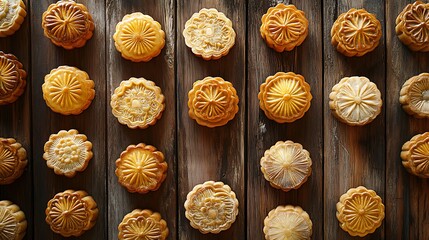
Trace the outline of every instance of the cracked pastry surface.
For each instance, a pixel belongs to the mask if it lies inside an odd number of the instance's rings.
[[[401,156],[403,165],[410,173],[422,178],[429,178],[429,131],[422,134],[418,134],[413,137],[402,146]]]
[[[23,174],[24,169],[28,163],[26,150],[25,150],[20,143],[16,142],[16,140],[12,138],[0,138],[0,185],[4,185],[12,183]]]
[[[17,57],[12,54],[6,54],[0,50],[0,105],[3,105],[15,102],[22,94],[25,90],[27,73],[23,69],[22,63],[18,61]]]
[[[415,117],[420,118],[429,118],[429,73],[423,73],[417,76],[413,76],[404,83],[400,92],[400,96],[399,100],[402,105],[403,109],[409,114]]]
[[[18,30],[23,22],[26,15],[27,15],[25,3],[21,0],[0,0],[0,37],[4,37],[12,35]]]
[[[395,30],[397,35],[401,42],[409,47],[413,51],[420,51],[425,52],[429,51],[429,3],[424,3],[420,1],[416,1],[416,2],[408,4],[396,18],[396,25]]]
[[[4,201],[0,201],[0,240],[19,240],[23,239],[26,233],[27,223],[24,212],[22,212],[18,206],[7,200],[2,200]]]
[[[160,214],[146,209],[145,210],[135,209],[131,213],[127,213],[118,227],[119,232],[118,237],[119,240],[163,240],[167,239],[169,232],[166,221],[162,219]]]

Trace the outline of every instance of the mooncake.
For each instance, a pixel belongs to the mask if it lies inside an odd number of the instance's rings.
[[[409,114],[417,118],[429,118],[429,73],[423,73],[417,76],[413,76],[404,83],[400,92],[400,96],[399,100],[402,105],[403,109]]]
[[[135,209],[131,213],[127,213],[118,227],[119,232],[118,237],[119,240],[163,240],[167,239],[169,232],[166,221],[162,219],[160,214],[146,209],[145,210]]]
[[[23,22],[26,15],[27,15],[25,3],[21,0],[0,0],[0,37],[4,37],[12,35],[18,30]]]
[[[401,157],[403,166],[407,169],[408,172],[422,178],[429,178],[429,132],[424,132],[426,133],[416,135],[406,142],[402,147]]]
[[[401,42],[407,46],[413,51],[418,51],[425,52],[429,51],[429,3],[424,3],[420,1],[416,1],[407,5],[400,14],[396,17],[396,25],[395,30],[397,35]]]
[[[27,73],[23,70],[23,66],[13,54],[6,54],[0,50],[0,105],[3,105],[15,102],[22,94],[24,92],[26,84],[26,79]]]
[[[18,206],[7,200],[2,200],[4,201],[0,201],[0,240],[21,240],[25,237],[27,227],[27,223],[24,212],[22,212]]]
[[[16,142],[16,140],[12,138],[0,138],[0,185],[3,185],[12,183],[21,176],[28,162],[26,150],[24,149],[20,143]]]

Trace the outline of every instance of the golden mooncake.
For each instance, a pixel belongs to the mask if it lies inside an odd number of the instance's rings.
[[[0,185],[3,185],[12,183],[21,176],[27,164],[27,154],[25,150],[20,143],[16,142],[16,140],[12,138],[0,138]]]
[[[202,80],[194,81],[193,89],[189,91],[188,98],[189,116],[197,121],[197,123],[203,126],[211,127],[211,128],[225,125],[229,121],[233,119],[239,109],[238,105],[239,99],[236,91],[231,82],[226,81],[219,77],[207,77]]]
[[[329,105],[333,115],[343,122],[351,126],[361,126],[369,123],[375,119],[381,112],[382,103],[381,94],[376,85],[367,78],[365,77],[355,77],[346,77],[344,78],[332,88],[332,91],[329,96],[330,100]]]
[[[402,150],[401,154],[402,162],[403,166],[407,169],[408,172],[422,178],[429,178],[429,132],[424,132],[426,133],[416,135],[413,137],[402,146]]]
[[[15,102],[18,98],[24,92],[26,84],[26,79],[27,73],[23,70],[23,66],[13,54],[6,54],[0,50],[0,105],[3,105]]]
[[[122,81],[119,87],[116,88],[111,98],[112,113],[118,120],[122,124],[126,125],[130,128],[141,128],[143,129],[155,124],[161,117],[165,107],[164,100],[164,96],[161,92],[161,90],[154,82],[141,78],[135,78],[133,77],[128,80]]]
[[[53,4],[52,3],[43,14],[42,19],[42,26],[44,30],[44,35],[50,39],[54,44],[69,50],[75,48],[79,48],[84,46],[88,40],[92,37],[95,26],[92,17],[84,5],[71,0],[61,0]]]
[[[77,115],[81,113],[90,106],[91,103],[95,96],[94,83],[89,77],[87,73],[75,67],[65,66],[61,66],[52,70],[49,74],[45,76],[45,80],[42,86],[43,93],[43,97],[47,104],[51,109],[53,111],[65,115],[71,115],[69,114]]]
[[[409,114],[415,117],[420,118],[429,118],[429,73],[423,73],[417,76],[413,76],[404,83],[400,92],[400,96],[399,100],[402,105],[403,109]]]
[[[98,210],[97,205],[93,198],[84,191],[65,190],[66,191],[58,193],[48,202],[46,210],[46,220],[52,231],[61,235],[64,237],[68,237],[72,236],[77,237],[81,236],[84,232],[90,229],[95,225],[98,214]]]
[[[377,195],[375,191],[366,188],[360,185],[359,187],[350,189],[340,197],[340,201],[336,205],[337,210],[336,215],[342,229],[347,232],[352,236],[358,236],[363,237],[375,231],[381,225],[385,215],[384,210],[384,206],[381,198]]]
[[[265,235],[265,240],[310,240],[312,233],[312,222],[308,214],[299,206],[296,207],[289,205],[285,206],[280,206],[270,211],[267,217],[265,218],[263,231]]]
[[[167,239],[169,232],[166,221],[162,219],[160,214],[146,209],[145,210],[135,209],[131,213],[127,213],[118,227],[119,232],[118,237],[119,240],[163,240]]]
[[[0,240],[21,240],[25,237],[27,227],[27,223],[24,212],[22,212],[18,206],[7,200],[2,200],[4,201],[0,201]]]
[[[25,3],[21,0],[0,0],[0,37],[5,37],[14,34],[20,27],[23,22],[25,17],[27,13]]]
[[[312,97],[309,84],[305,80],[303,76],[292,72],[285,73],[283,72],[278,72],[273,76],[269,76],[266,80],[260,87],[260,91],[258,95],[258,98],[260,102],[260,107],[268,118],[279,123],[289,123],[294,121],[303,117],[305,113],[310,108]]]
[[[164,155],[153,146],[140,143],[141,144],[128,146],[126,150],[121,153],[120,158],[116,160],[116,167],[115,174],[117,175],[119,183],[126,188],[130,192],[146,193],[150,191],[155,191],[159,188],[166,177],[168,165],[164,160]]]
[[[54,169],[55,174],[59,175],[63,175],[67,177],[74,177],[77,172],[81,172],[85,170],[90,160],[93,156],[92,147],[92,143],[88,141],[86,135],[83,134],[79,134],[77,130],[72,129],[68,131],[62,130],[56,134],[52,134],[44,146],[44,152],[43,157],[46,161],[48,167]]]
[[[278,141],[276,144],[266,151],[260,161],[261,169],[265,179],[270,182],[270,185],[276,188],[287,192],[292,189],[297,189],[306,182],[312,171],[311,167],[312,163],[309,152],[303,148],[301,144],[290,141]]]
[[[299,10],[293,5],[286,5],[281,3],[276,6],[269,8],[266,14],[264,14],[261,20],[262,24],[260,28],[261,35],[268,45],[270,47],[278,52],[289,51],[302,44],[308,34],[308,21],[303,11]]]
[[[429,3],[424,3],[420,1],[415,2],[407,5],[399,15],[396,19],[396,26],[395,30],[397,35],[401,42],[409,47],[413,51],[418,51],[425,52],[429,51]]]
[[[364,9],[356,9],[352,8],[347,12],[340,15],[334,23],[331,32],[331,43],[339,52],[348,57],[358,56],[362,56],[369,52],[373,51],[379,44],[379,41],[382,35],[382,31],[381,24],[374,14],[369,13]]]
[[[189,220],[192,227],[199,230],[202,234],[211,233],[217,233],[229,229],[231,225],[235,222],[238,211],[239,202],[238,201],[235,194],[228,185],[226,185],[222,182],[207,181],[206,183],[196,185],[191,192],[188,193],[187,198],[184,205],[185,209],[185,217]]]
[[[234,46],[236,34],[232,26],[231,20],[226,17],[224,13],[220,12],[216,9],[212,8],[208,9],[204,8],[197,13],[194,13],[190,19],[186,22],[183,34],[185,40],[185,44],[190,48],[194,54],[201,57],[206,60],[215,60],[227,55],[231,48]]]

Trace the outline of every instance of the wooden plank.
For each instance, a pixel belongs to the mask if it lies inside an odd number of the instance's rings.
[[[245,234],[245,161],[244,140],[246,103],[245,64],[246,11],[244,1],[234,0],[217,0],[195,1],[179,0],[177,7],[177,81],[178,95],[177,99],[178,105],[178,154],[179,226],[179,239],[183,240],[206,239],[245,239]],[[229,185],[236,194],[239,202],[239,215],[231,228],[216,235],[211,234],[203,235],[197,230],[192,228],[185,216],[184,204],[188,192],[192,190],[194,186],[209,180],[221,181]],[[239,110],[234,119],[224,126],[213,128],[201,126],[188,116],[188,93],[192,88],[193,83],[208,76],[219,76],[232,83],[240,99]],[[218,60],[206,61],[199,57],[195,56],[185,44],[182,33],[186,22],[193,14],[203,8],[214,8],[223,13],[232,21],[236,36],[235,44],[228,55]]]
[[[106,9],[107,23],[106,39],[107,43],[107,78],[108,86],[107,99],[108,149],[108,222],[109,226],[108,231],[109,239],[117,239],[118,232],[117,227],[125,215],[136,208],[153,210],[159,212],[166,221],[170,231],[169,239],[177,239],[176,216],[177,211],[176,202],[176,149],[175,80],[174,42],[175,38],[175,0],[126,1],[108,0]],[[111,114],[110,101],[110,96],[119,85],[122,80],[127,80],[131,77],[143,77],[156,83],[161,88],[165,98],[166,108],[161,117],[155,125],[143,130],[134,130],[120,124],[116,118]],[[142,143],[154,145],[158,150],[164,153],[168,168],[167,177],[158,191],[145,194],[130,193],[118,183],[115,173],[115,161],[128,145]],[[112,38],[117,23],[122,20],[123,16],[134,12],[141,12],[151,16],[162,25],[166,39],[166,44],[160,55],[145,63],[134,63],[121,57],[120,53],[116,49]]]
[[[106,111],[105,52],[105,12],[101,10],[105,8],[105,1],[78,0],[78,2],[84,4],[92,15],[96,27],[92,39],[88,41],[84,47],[69,51],[54,45],[43,34],[43,30],[41,26],[41,18],[43,13],[54,0],[43,0],[31,3],[32,14],[31,19],[32,73],[31,77],[33,84],[32,88],[33,100],[33,153],[34,165],[33,169],[34,177],[34,239],[62,239],[60,235],[53,233],[45,222],[45,211],[47,203],[54,195],[67,189],[85,190],[92,196],[97,203],[99,210],[97,222],[94,228],[84,234],[80,239],[106,239],[106,162],[106,147],[105,143],[106,133]],[[53,112],[48,108],[43,99],[41,87],[44,81],[44,76],[59,65],[70,65],[86,71],[95,83],[96,96],[89,108],[80,115],[76,116],[64,116]],[[55,175],[52,169],[48,168],[42,157],[44,144],[49,138],[50,134],[56,133],[61,130],[66,130],[76,128],[81,133],[85,134],[92,143],[94,156],[85,171],[77,174],[74,178],[70,179],[63,176]]]

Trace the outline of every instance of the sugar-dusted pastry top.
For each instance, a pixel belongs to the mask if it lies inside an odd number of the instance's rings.
[[[3,105],[11,103],[17,100],[19,96],[21,96],[25,89],[26,83],[26,79],[27,73],[23,70],[23,66],[13,54],[6,54],[0,50],[0,105]]]
[[[403,166],[407,169],[408,172],[422,178],[429,178],[429,131],[422,134],[418,134],[413,137],[402,146],[402,150],[401,154],[402,162]]]
[[[26,150],[24,149],[20,143],[16,142],[16,140],[12,138],[0,138],[0,185],[10,184],[11,183],[21,176],[28,162]]]
[[[26,233],[27,223],[24,212],[22,212],[18,206],[7,200],[2,200],[4,201],[0,201],[0,240],[19,240],[23,239]]]
[[[185,217],[189,220],[192,227],[199,230],[202,234],[211,233],[219,233],[220,231],[227,230],[234,222],[238,213],[238,206],[239,204],[235,194],[228,185],[221,182],[208,181],[204,183],[196,185],[191,192],[188,193],[187,198],[184,205],[185,209]]]
[[[366,188],[362,186],[349,189],[346,193],[341,196],[339,201],[336,206],[337,211],[336,215],[342,229],[347,232],[352,236],[358,236],[363,237],[375,231],[381,225],[385,215],[384,210],[384,206],[381,198],[377,195],[375,191]]]
[[[285,206],[280,206],[270,211],[267,217],[265,218],[263,231],[265,235],[265,240],[310,240],[312,233],[312,222],[308,214],[304,211],[298,206],[296,207],[289,205]]]
[[[162,219],[160,214],[146,209],[145,210],[135,209],[131,213],[127,213],[118,227],[119,232],[118,237],[119,240],[163,240],[167,239],[169,232],[166,221]]]
[[[207,77],[202,80],[198,80],[194,82],[193,87],[188,94],[188,100],[189,116],[197,121],[198,124],[212,128],[225,125],[229,121],[233,119],[239,109],[238,105],[239,99],[236,91],[232,84],[219,77]]]
[[[150,191],[155,191],[159,188],[166,177],[168,164],[164,160],[164,155],[153,146],[140,143],[141,144],[128,146],[126,150],[121,153],[120,157],[116,161],[116,167],[115,174],[117,175],[119,183],[126,188],[130,192],[146,193]]]
[[[21,0],[0,0],[0,37],[5,37],[14,34],[20,27],[23,22],[26,15],[27,15],[25,3]]]
[[[260,28],[261,35],[268,45],[270,47],[279,52],[290,51],[297,46],[301,45],[307,36],[308,34],[308,21],[303,11],[299,10],[293,5],[286,5],[281,3],[276,6],[269,8],[266,14],[264,14],[261,20],[262,24]]]
[[[234,46],[236,34],[232,26],[231,20],[226,17],[224,13],[220,12],[216,9],[212,8],[208,9],[204,8],[197,13],[194,13],[190,19],[186,22],[183,35],[185,39],[185,43],[192,51],[196,55],[201,57],[206,60],[213,60],[221,58],[223,56],[227,55],[231,48]]]
[[[75,237],[81,236],[84,232],[92,228],[95,224],[98,214],[98,210],[97,205],[93,198],[84,191],[65,190],[67,191],[58,193],[48,202],[46,210],[46,220],[52,231],[66,237],[74,236]]]
[[[429,51],[429,3],[424,3],[420,1],[416,1],[407,5],[400,14],[396,17],[396,26],[395,30],[397,35],[401,42],[409,47],[413,51],[420,51],[425,52]]]
[[[400,92],[400,96],[399,100],[402,105],[403,109],[409,114],[415,117],[420,118],[429,118],[429,73],[421,73],[420,75],[414,76],[409,79],[404,83]]]
[[[362,56],[369,52],[373,51],[379,44],[379,41],[382,35],[381,24],[374,14],[369,13],[364,9],[356,9],[352,8],[347,12],[340,15],[334,23],[331,30],[332,44],[337,50],[346,56],[350,57],[357,56]]]

